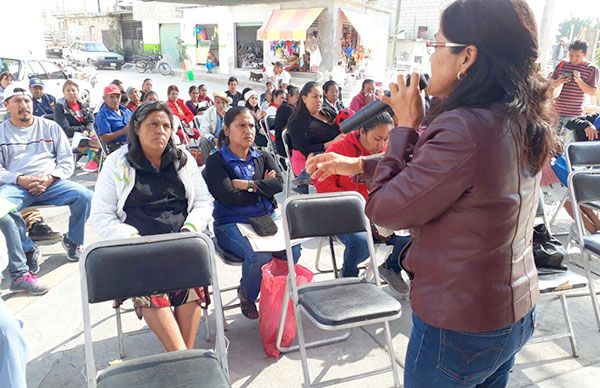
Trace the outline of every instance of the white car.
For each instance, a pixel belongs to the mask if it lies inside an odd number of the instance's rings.
[[[14,78],[14,82],[28,86],[30,78],[40,78],[44,83],[44,92],[51,95],[59,99],[63,98],[62,86],[67,79],[72,78],[72,75],[67,75],[59,66],[52,62],[44,59],[38,60],[26,59],[13,55],[5,55],[0,52],[0,72],[6,71],[10,71]],[[92,88],[89,82],[78,80],[74,81],[79,85],[80,99],[90,104],[90,95]],[[4,120],[6,112],[4,107],[0,105],[0,121]]]
[[[98,68],[113,68],[119,70],[124,63],[124,57],[117,53],[111,52],[102,42],[80,41],[74,41],[68,49],[63,50],[63,57],[68,60],[81,63],[95,66]]]

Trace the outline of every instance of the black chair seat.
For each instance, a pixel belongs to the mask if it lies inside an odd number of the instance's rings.
[[[599,233],[588,236],[585,236],[583,239],[584,243],[584,247],[590,251],[598,255],[600,255],[600,233]]]
[[[395,299],[373,283],[361,281],[358,277],[355,282],[330,285],[325,284],[307,287],[298,289],[299,304],[318,322],[327,326],[336,326],[360,322],[373,319],[393,316],[399,314],[401,310],[401,304]]]
[[[212,240],[215,247],[215,250],[220,257],[226,264],[233,265],[238,265],[243,263],[243,259],[237,256],[230,252],[225,250],[218,245],[216,238],[213,237]]]
[[[108,368],[102,371],[98,377],[97,382],[98,388],[121,388],[125,387],[162,388],[166,387],[175,388],[200,387],[221,388],[230,387],[214,352],[203,350],[188,350],[186,351],[172,352],[159,354],[127,361]]]

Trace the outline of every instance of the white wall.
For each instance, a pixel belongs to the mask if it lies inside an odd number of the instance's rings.
[[[1,35],[0,52],[8,54],[22,56],[30,58],[45,58],[45,44],[43,30],[44,25],[42,15],[43,11],[35,0],[21,0],[17,1],[2,1],[2,13],[4,16],[0,25],[0,37]],[[11,18],[5,15],[13,15]]]

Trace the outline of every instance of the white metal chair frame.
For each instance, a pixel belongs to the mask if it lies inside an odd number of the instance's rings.
[[[364,326],[365,322],[352,323],[333,326],[325,325],[315,320],[299,303],[298,290],[316,285],[327,285],[351,283],[356,279],[350,278],[336,279],[298,286],[296,282],[287,213],[286,208],[295,201],[310,197],[318,197],[322,198],[344,196],[354,196],[364,205],[364,198],[357,193],[350,192],[330,193],[294,196],[287,199],[284,204],[282,212],[288,267],[288,273],[286,285],[286,289],[276,344],[277,349],[282,353],[288,353],[299,349],[302,366],[305,386],[309,387],[328,386],[388,372],[392,372],[395,387],[400,387],[400,382],[396,365],[389,322],[400,317],[401,311],[394,316],[368,320],[368,324],[383,323],[387,347],[391,366],[342,378],[332,379],[315,384],[311,383],[308,367],[306,350],[312,348],[344,341],[351,335],[349,331],[340,336],[332,337],[326,339],[305,343],[301,310],[314,325],[324,330],[345,330],[356,327]],[[296,323],[298,344],[287,347],[281,345],[289,300],[292,300]],[[367,232],[368,238],[368,246],[370,258],[370,263],[373,269],[373,283],[381,289],[381,284],[377,267],[373,240],[371,234]],[[369,225],[365,215],[362,223]]]
[[[97,242],[87,247],[83,253],[79,263],[82,307],[84,330],[84,342],[86,366],[86,379],[88,388],[95,388],[97,375],[94,358],[90,310],[88,299],[88,289],[85,265],[88,253],[98,248],[110,246],[120,246],[133,244],[148,243],[164,240],[165,235],[156,235],[152,236],[139,237],[117,240]],[[224,326],[220,293],[216,265],[214,260],[215,252],[214,246],[210,238],[203,234],[192,232],[181,233],[169,235],[169,239],[196,237],[201,238],[209,246],[210,264],[213,292],[215,296],[214,301],[214,309],[221,312],[214,315],[217,329],[215,344],[215,351],[224,372],[228,380],[230,379],[227,356],[227,348],[226,339],[224,333]],[[119,331],[121,324],[119,313],[117,322]],[[122,337],[119,340],[119,350],[122,351]],[[208,316],[204,318],[208,322]]]

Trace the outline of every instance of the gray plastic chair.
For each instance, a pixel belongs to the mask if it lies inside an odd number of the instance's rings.
[[[81,290],[84,328],[87,384],[90,388],[98,386],[108,388],[129,387],[161,388],[166,386],[189,387],[229,387],[227,355],[222,316],[222,309],[215,264],[211,258],[215,255],[214,247],[209,237],[199,233],[178,233],[99,242],[86,248],[80,261]],[[209,286],[213,286],[217,332],[214,350],[191,350],[159,354],[123,362],[103,370],[96,376],[89,304],[139,296],[170,292],[181,289]]]
[[[370,224],[364,213],[364,199],[358,193],[347,192],[293,196],[287,199],[283,208],[283,221],[289,273],[276,346],[281,353],[300,350],[305,386],[325,386],[383,373],[392,372],[395,387],[399,387],[400,383],[394,354],[389,322],[399,318],[401,314],[401,305],[397,300],[382,290],[375,258],[375,251],[370,229]],[[323,340],[305,343],[301,312],[308,317],[313,324],[326,331],[344,330],[383,322],[386,341],[391,365],[375,370],[343,378],[311,383],[307,361],[306,349],[342,341],[349,337],[349,331],[343,335]],[[316,282],[298,286],[294,275],[294,265],[292,251],[292,240],[314,237],[325,237],[333,235],[360,232],[368,232],[368,245],[373,273],[373,282],[358,278],[347,278]],[[298,345],[283,348],[281,344],[284,325],[290,298],[293,302],[297,331]]]

